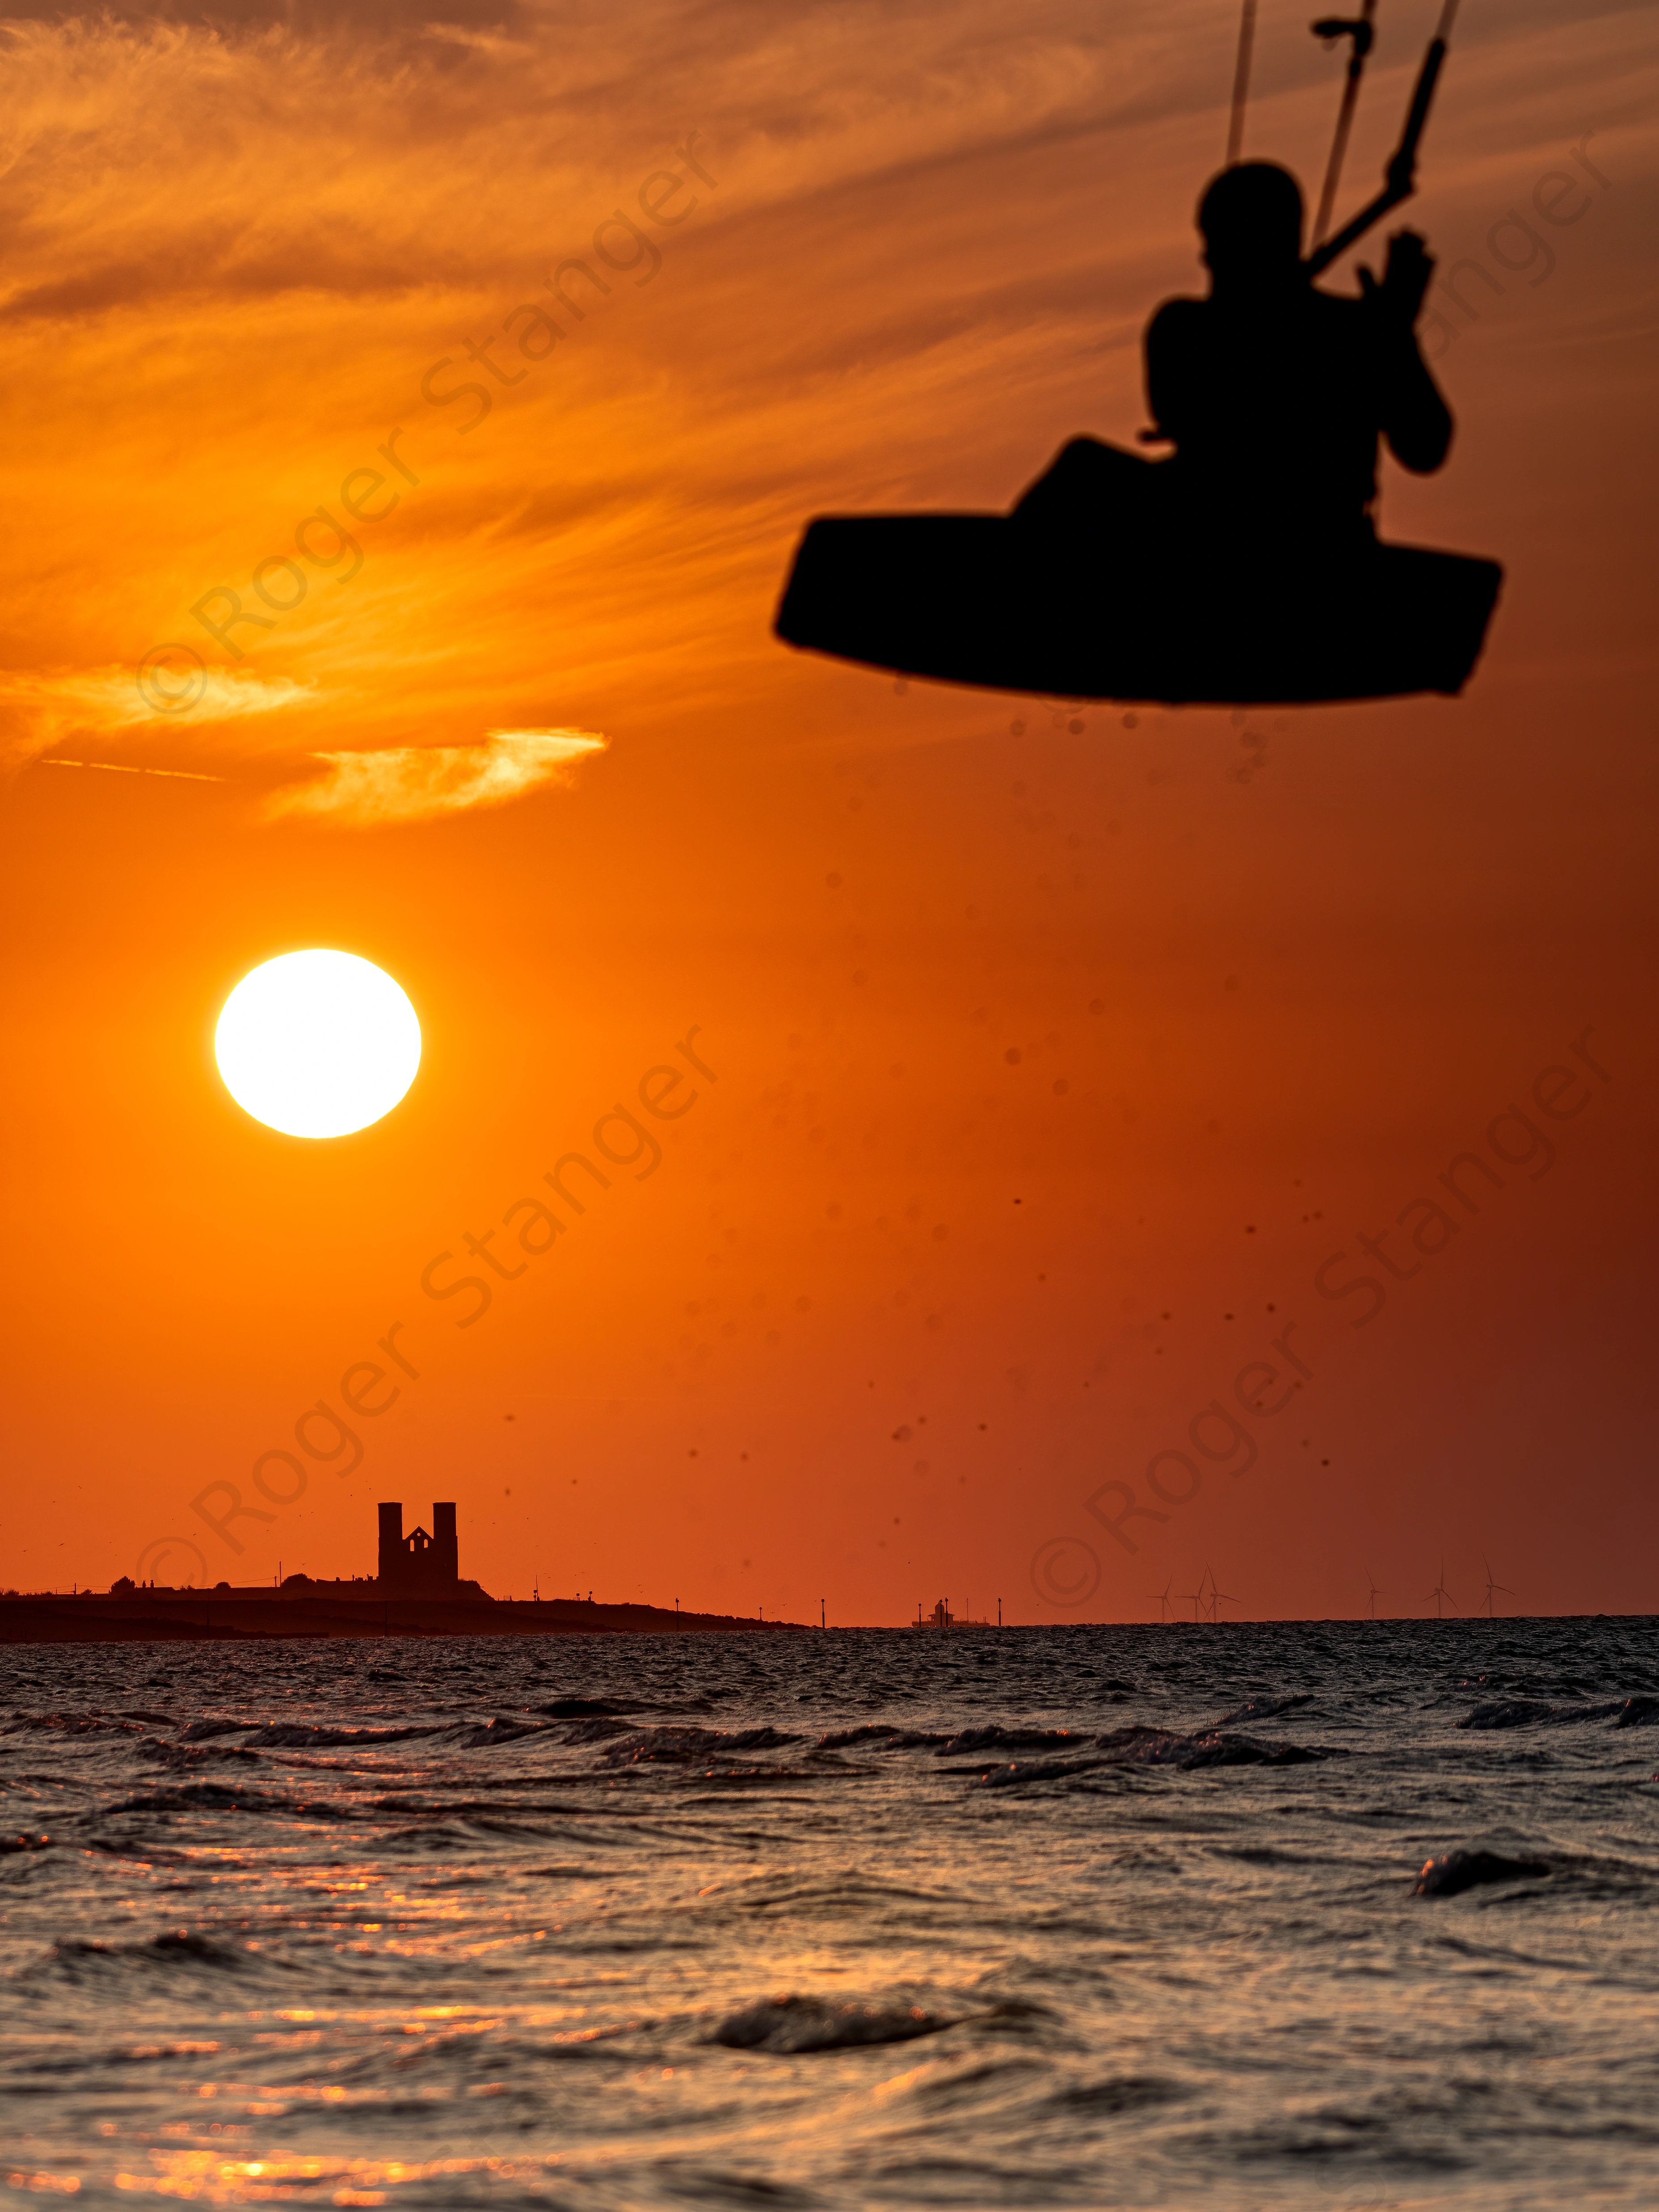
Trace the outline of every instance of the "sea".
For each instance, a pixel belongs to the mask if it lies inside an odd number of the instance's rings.
[[[8,1647],[0,1659],[0,2201],[463,2207],[1473,2207],[1659,2206],[1659,1623],[1648,1620],[1447,1620]]]

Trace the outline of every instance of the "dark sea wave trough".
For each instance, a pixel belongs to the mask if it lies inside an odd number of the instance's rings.
[[[0,1696],[0,1865],[7,2003],[0,2032],[0,2187],[6,2199],[456,2206],[1543,2207],[1659,2204],[1659,1623],[1487,1621],[8,1649]]]

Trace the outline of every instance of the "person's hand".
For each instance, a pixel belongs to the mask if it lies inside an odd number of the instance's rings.
[[[1363,298],[1378,310],[1408,328],[1415,323],[1436,264],[1419,234],[1407,229],[1392,235],[1383,281],[1379,284],[1368,267],[1358,270]]]
[[[1398,310],[1407,323],[1415,323],[1437,263],[1427,252],[1423,236],[1407,228],[1391,236],[1383,289],[1398,305]]]

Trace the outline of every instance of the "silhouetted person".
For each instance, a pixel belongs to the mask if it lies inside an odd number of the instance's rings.
[[[1372,526],[1379,437],[1409,471],[1434,471],[1449,452],[1453,420],[1419,350],[1413,328],[1434,264],[1414,232],[1395,234],[1382,282],[1363,270],[1358,297],[1316,290],[1301,262],[1302,197],[1294,178],[1275,164],[1233,167],[1212,181],[1197,212],[1212,282],[1208,297],[1166,301],[1146,332],[1146,392],[1156,426],[1144,439],[1175,450],[1156,461],[1087,436],[1073,440],[1006,517],[957,514],[818,519],[803,538],[777,618],[779,634],[792,643],[902,672],[1054,696],[1220,702],[1322,701],[1461,690],[1478,655],[1503,572],[1486,560],[1378,542]]]
[[[1224,173],[1209,188],[1198,212],[1212,282],[1208,300],[1173,299],[1158,311],[1146,335],[1147,393],[1155,422],[1176,444],[1176,466],[1205,504],[1222,508],[1264,501],[1287,520],[1304,519],[1313,528],[1339,527],[1368,512],[1376,496],[1376,442],[1380,434],[1405,468],[1423,474],[1439,468],[1451,443],[1452,419],[1419,351],[1413,327],[1434,265],[1417,234],[1403,230],[1392,240],[1382,283],[1363,270],[1358,299],[1322,293],[1300,271],[1302,198],[1293,177],[1268,163],[1251,163]]]
[[[1278,166],[1259,161],[1227,169],[1209,185],[1197,213],[1212,281],[1209,297],[1168,300],[1153,316],[1145,338],[1146,393],[1157,428],[1148,438],[1174,441],[1175,457],[1150,478],[1131,466],[1133,458],[1090,438],[1073,441],[1014,510],[1018,520],[1086,532],[1107,517],[1097,502],[1133,501],[1139,528],[1180,534],[1191,555],[1194,531],[1220,530],[1230,550],[1300,566],[1366,525],[1375,497],[1378,435],[1407,469],[1426,474],[1442,465],[1450,443],[1453,421],[1418,349],[1413,326],[1434,265],[1417,234],[1404,230],[1392,240],[1383,282],[1362,270],[1360,296],[1343,298],[1316,289],[1301,269],[1302,195],[1294,178]]]

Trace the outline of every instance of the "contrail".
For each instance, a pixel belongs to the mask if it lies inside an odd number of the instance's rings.
[[[188,771],[177,771],[117,763],[80,762],[56,757],[43,757],[37,764],[63,766],[66,768],[99,769],[112,772],[165,776],[180,779],[222,782],[228,779]]]

